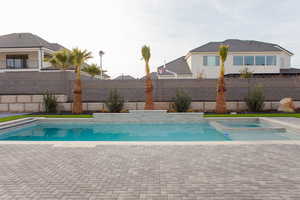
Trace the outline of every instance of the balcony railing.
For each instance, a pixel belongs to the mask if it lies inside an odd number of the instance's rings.
[[[6,60],[0,60],[0,70],[19,70],[34,69],[38,69],[39,67],[39,61],[37,60],[27,60],[25,65],[21,66],[23,65],[16,63],[14,65],[8,64]]]

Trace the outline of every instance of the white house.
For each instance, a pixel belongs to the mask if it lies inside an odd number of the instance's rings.
[[[58,51],[64,48],[63,46],[56,43],[50,43],[43,39],[38,36],[31,33],[15,33],[11,34],[5,35],[0,36],[0,72],[23,71],[40,71],[48,69],[52,69],[50,63],[45,62],[44,59],[45,57],[50,56],[56,51]]]
[[[158,78],[162,79],[165,78],[217,78],[219,74],[219,63],[220,61],[218,53],[218,49],[221,44],[229,45],[229,53],[225,65],[225,74],[227,76],[240,74],[241,70],[248,68],[253,74],[278,75],[283,73],[288,74],[289,72],[294,73],[300,73],[299,70],[291,69],[291,57],[293,53],[276,44],[249,40],[244,40],[231,39],[221,42],[210,42],[204,45],[190,51],[184,56],[170,62],[162,66],[158,67]]]

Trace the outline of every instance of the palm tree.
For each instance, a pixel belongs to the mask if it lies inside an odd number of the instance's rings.
[[[224,64],[226,60],[229,48],[229,46],[227,45],[220,45],[219,50],[219,54],[221,63],[221,67],[219,77],[217,84],[217,88],[216,107],[216,113],[218,113],[222,114],[227,112],[226,106],[225,95],[226,88],[225,87],[225,80],[224,76],[225,70]]]
[[[152,110],[154,109],[153,98],[153,86],[150,71],[149,62],[151,55],[150,51],[150,47],[145,45],[144,44],[141,51],[143,59],[145,62],[146,77],[145,82],[146,101],[145,104],[145,110]]]
[[[74,92],[73,113],[78,114],[82,113],[82,93],[81,76],[80,71],[81,73],[81,67],[88,59],[92,58],[91,53],[86,50],[81,50],[77,48],[74,48],[70,53],[71,58],[71,62],[74,67],[75,67],[76,77],[74,81]]]
[[[71,60],[70,51],[66,49],[64,49],[59,51],[58,51],[54,53],[51,57],[45,58],[45,61],[48,62],[53,66],[60,69],[65,70],[66,70],[71,67]]]
[[[82,68],[82,71],[87,73],[91,75],[93,77],[97,76],[95,75],[99,75],[101,74],[101,70],[99,66],[96,64],[89,64],[91,65],[87,65]],[[104,70],[102,70],[102,73],[107,72]]]

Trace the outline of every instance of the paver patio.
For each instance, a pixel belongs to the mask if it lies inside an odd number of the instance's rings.
[[[49,145],[0,145],[0,199],[64,199],[157,199],[240,199],[300,199],[300,145],[277,144],[251,145],[125,145],[101,145],[91,148],[84,148],[78,147],[74,148],[56,147]]]

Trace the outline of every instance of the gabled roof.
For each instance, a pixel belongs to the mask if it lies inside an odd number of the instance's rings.
[[[233,39],[229,39],[221,42],[210,42],[201,46],[190,51],[191,53],[196,52],[217,52],[220,45],[223,44],[229,45],[229,51],[234,52],[265,52],[276,51],[281,52],[279,51],[284,51],[291,55],[293,55],[293,53],[283,48],[279,45],[271,43],[261,42],[262,41],[246,40]]]
[[[117,77],[113,80],[134,80],[135,78],[129,75],[121,75]]]
[[[55,43],[50,43],[42,38],[38,36],[31,33],[11,33],[13,34],[9,34],[0,36],[0,48],[32,48],[36,47],[37,48],[42,47],[47,48],[51,50],[56,51],[60,50],[64,48],[62,45]]]
[[[165,65],[158,67],[158,71],[159,75],[173,75],[173,73],[169,73],[172,72],[173,72],[179,75],[182,74],[192,74],[188,65],[185,59],[185,56],[183,56],[170,62],[165,64]],[[169,70],[170,72],[168,72]]]

